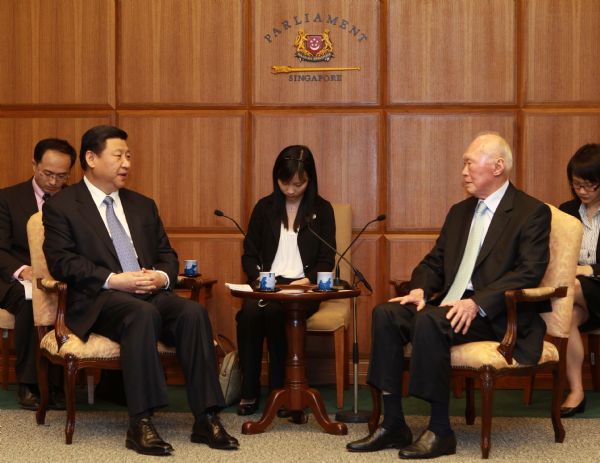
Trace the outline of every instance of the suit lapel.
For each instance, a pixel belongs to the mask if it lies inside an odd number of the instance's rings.
[[[475,268],[485,259],[499,239],[504,229],[510,220],[510,212],[513,208],[516,189],[510,184],[504,196],[500,202],[495,212],[485,237],[483,243],[476,261]]]
[[[89,191],[83,180],[81,182],[73,186],[73,188],[77,188],[77,200],[79,208],[79,212],[89,225],[98,238],[106,247],[112,256],[119,262],[112,240],[104,223]]]
[[[32,183],[30,183],[34,180],[30,180],[26,186],[24,190],[25,202],[25,208],[27,216],[29,217],[38,211],[37,198],[36,200],[35,194]]]

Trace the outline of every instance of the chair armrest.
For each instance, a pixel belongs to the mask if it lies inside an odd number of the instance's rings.
[[[200,297],[200,291],[203,284],[202,280],[198,277],[187,277],[179,275],[175,284],[175,289],[186,289],[191,291],[190,298],[192,300],[199,303]]]
[[[67,341],[71,332],[65,324],[65,315],[67,304],[67,283],[51,279],[41,278],[37,278],[37,288],[45,292],[53,293],[54,292],[58,294],[58,302],[57,313],[55,323],[55,334],[59,350],[62,345]]]
[[[389,281],[392,286],[393,284],[396,294],[396,296],[400,297],[408,294],[410,289],[409,286],[410,281],[406,280],[393,279]]]
[[[517,302],[534,302],[548,300],[551,298],[558,298],[567,296],[568,286],[561,286],[556,288],[552,287],[547,287],[529,288],[517,290],[511,290],[505,291],[505,298],[507,310],[507,328],[503,339],[497,349],[501,355],[505,358],[508,364],[512,364],[514,347],[516,342],[517,332]]]

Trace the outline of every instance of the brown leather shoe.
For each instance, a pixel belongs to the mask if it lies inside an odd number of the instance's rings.
[[[25,384],[19,384],[18,389],[18,403],[20,404],[21,408],[34,411],[38,410],[39,402],[39,397],[31,391],[31,389]]]
[[[207,413],[199,419],[197,418],[194,423],[191,436],[191,442],[198,443],[202,443],[207,445],[211,448],[223,450],[235,450],[239,448],[239,443],[237,439],[228,434],[221,422],[218,415],[213,413]]]
[[[133,450],[141,454],[159,456],[166,456],[171,454],[173,447],[162,439],[156,430],[150,418],[142,418],[133,425],[130,424],[127,434],[126,441],[126,447]]]
[[[370,452],[377,451],[388,448],[394,448],[401,449],[411,444],[412,440],[412,432],[408,426],[404,426],[397,430],[389,431],[379,426],[373,433],[362,439],[348,443],[346,446],[347,450],[351,452]]]
[[[426,459],[435,458],[444,455],[452,455],[456,453],[456,437],[453,431],[444,437],[440,437],[430,430],[426,429],[414,443],[399,451],[399,457],[402,459]]]

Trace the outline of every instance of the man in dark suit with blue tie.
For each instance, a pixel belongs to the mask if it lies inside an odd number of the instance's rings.
[[[39,141],[34,148],[33,159],[33,177],[26,181],[0,190],[0,306],[13,314],[15,318],[15,343],[16,357],[15,370],[18,383],[18,402],[23,409],[36,410],[39,402],[37,383],[36,361],[35,357],[37,337],[34,326],[31,300],[26,298],[23,284],[31,283],[31,267],[26,228],[29,218],[41,208],[44,202],[57,193],[65,186],[71,169],[77,158],[74,148],[64,139],[48,138]],[[48,406],[52,409],[65,409],[64,394],[59,389],[60,380],[56,380],[52,388]]]
[[[186,381],[188,401],[195,418],[191,436],[192,442],[204,443],[215,449],[236,449],[239,445],[237,440],[228,434],[219,419],[218,413],[225,405],[218,378],[211,325],[206,310],[195,302],[178,297],[172,290],[178,274],[178,258],[170,244],[154,201],[124,187],[130,171],[132,156],[127,144],[127,133],[114,126],[97,126],[87,131],[82,137],[80,161],[84,174],[83,180],[57,195],[43,210],[45,233],[44,249],[50,272],[55,278],[66,281],[69,286],[66,324],[73,332],[85,340],[91,331],[103,335],[120,344],[124,384],[130,421],[125,445],[141,454],[169,455],[174,449],[158,435],[151,419],[154,410],[168,404],[167,386],[156,346],[159,339],[176,348]]]
[[[471,196],[451,208],[434,247],[412,272],[409,295],[393,299],[376,307],[373,313],[372,354],[368,382],[383,391],[385,415],[382,425],[366,438],[347,444],[348,451],[367,452],[392,447],[401,449],[399,455],[403,459],[431,458],[456,453],[456,439],[449,423],[450,365],[450,349],[452,345],[482,340],[501,341],[506,330],[505,290],[537,286],[545,273],[549,257],[550,210],[546,205],[515,188],[508,179],[512,165],[512,152],[506,141],[496,133],[486,133],[477,137],[464,153],[462,175],[465,188]],[[536,364],[540,356],[546,327],[538,312],[548,307],[522,305],[518,309],[516,342],[514,356],[521,364]],[[410,365],[409,393],[430,403],[431,415],[428,427],[415,442],[404,418],[401,399],[404,346],[411,341],[413,347]]]

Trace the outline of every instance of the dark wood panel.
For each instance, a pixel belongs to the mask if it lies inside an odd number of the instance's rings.
[[[388,66],[387,83],[390,103],[486,103],[491,105],[516,103],[516,45],[515,2],[510,0],[490,0],[482,1],[460,0],[390,0],[388,19]]]
[[[0,86],[0,105],[78,105],[115,106],[115,21],[114,2],[109,0],[3,0],[0,4]]]
[[[232,228],[231,222],[213,216],[214,208],[222,209],[234,217],[241,217],[242,179],[242,162],[244,151],[244,113],[234,112],[209,112],[202,114],[177,114],[160,117],[124,114],[120,116],[120,123],[130,136],[128,142],[133,154],[133,166],[129,186],[155,199],[161,208],[165,227],[188,228]]]
[[[120,104],[142,104],[225,105],[240,104],[243,99],[242,90],[246,72],[243,53],[244,46],[243,0],[201,0],[121,0],[119,28],[120,37],[118,74],[120,83],[119,92]]]
[[[524,81],[526,85],[526,102],[546,104],[552,102],[587,104],[600,102],[600,18],[600,3],[596,0],[530,0],[524,3],[526,12],[524,22],[525,33],[524,42],[526,73]]]
[[[585,143],[600,143],[600,111],[586,114],[562,113],[525,113],[524,148],[523,189],[533,196],[557,206],[572,197],[567,181],[566,166],[569,160],[578,148]]]
[[[451,205],[466,197],[462,184],[461,172],[463,167],[462,155],[472,140],[481,132],[492,130],[498,132],[514,147],[515,143],[515,115],[510,113],[484,114],[459,114],[441,113],[439,114],[389,114],[388,119],[388,213],[387,230],[396,230],[439,229]],[[516,156],[515,165],[520,160]]]

